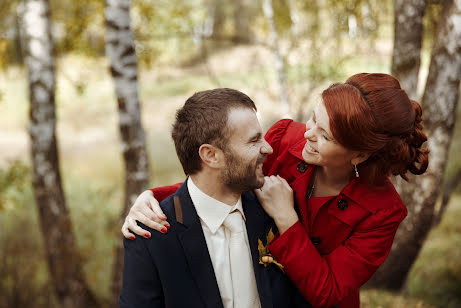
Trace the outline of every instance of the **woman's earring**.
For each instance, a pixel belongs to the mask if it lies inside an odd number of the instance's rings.
[[[356,177],[357,179],[359,177],[359,173],[358,172],[357,167],[355,164],[354,166]]]

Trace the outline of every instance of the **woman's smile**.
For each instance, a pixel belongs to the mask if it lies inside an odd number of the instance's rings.
[[[310,146],[308,141],[307,141],[305,146],[304,148],[306,151],[307,152],[311,154],[318,154],[318,151],[314,149],[311,145]]]

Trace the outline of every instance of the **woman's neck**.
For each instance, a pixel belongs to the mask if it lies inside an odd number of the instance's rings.
[[[316,186],[320,195],[336,195],[350,182],[351,176],[351,170],[345,169],[333,168],[335,169],[329,169],[322,167],[317,167],[316,176]]]

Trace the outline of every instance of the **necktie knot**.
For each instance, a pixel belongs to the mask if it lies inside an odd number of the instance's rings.
[[[231,234],[239,233],[243,232],[243,218],[239,211],[237,210],[232,211],[234,212],[229,213],[229,214],[224,221],[224,227],[228,229],[229,230]]]

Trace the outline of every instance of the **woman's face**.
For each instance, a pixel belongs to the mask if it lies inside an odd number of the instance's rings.
[[[329,117],[323,102],[320,102],[314,110],[313,116],[306,124],[306,131],[304,135],[307,141],[303,149],[302,154],[303,158],[307,163],[328,168],[353,168],[352,160],[357,156],[356,152],[346,149],[334,139],[331,133],[329,123]]]

